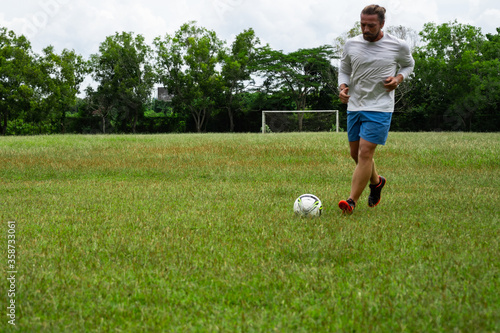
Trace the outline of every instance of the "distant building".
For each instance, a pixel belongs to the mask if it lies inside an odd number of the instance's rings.
[[[170,95],[167,89],[168,88],[162,87],[158,87],[158,100],[169,102],[172,101],[173,95]]]

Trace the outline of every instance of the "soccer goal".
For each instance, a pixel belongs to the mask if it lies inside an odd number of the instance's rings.
[[[310,131],[314,132],[323,131],[332,131],[339,132],[339,110],[264,110],[262,113],[262,134],[269,133],[289,132],[298,131]]]

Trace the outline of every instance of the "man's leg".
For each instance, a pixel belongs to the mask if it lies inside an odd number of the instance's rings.
[[[379,184],[379,175],[377,174],[373,157],[377,144],[372,143],[361,138],[359,141],[351,141],[350,144],[351,156],[356,163],[356,167],[353,175],[350,196],[348,200],[341,200],[339,203],[339,208],[345,213],[351,214],[353,211],[357,202],[368,182],[372,184]]]
[[[349,142],[350,146],[350,150],[351,156],[357,165],[358,164],[359,146],[360,141],[355,141],[353,142]],[[379,183],[379,180],[377,172],[376,173],[375,163],[373,163],[372,176],[371,174],[370,183],[371,184],[375,185]]]
[[[373,158],[377,144],[372,143],[361,138],[360,141],[350,142],[351,156],[357,164],[353,174],[350,198],[356,203],[369,182],[372,184],[379,184],[379,176],[376,170]]]

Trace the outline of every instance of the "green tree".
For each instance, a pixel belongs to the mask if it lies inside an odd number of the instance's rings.
[[[87,105],[86,110],[87,116],[95,117],[99,117],[101,121],[101,125],[100,123],[102,133],[107,133],[108,129],[107,124],[111,123],[112,119],[116,118],[117,112],[117,106],[119,102],[111,93],[107,91],[108,86],[100,86],[97,91],[93,87],[89,86],[85,89],[86,93],[86,97],[85,100]]]
[[[328,88],[333,92],[337,84],[337,70],[332,66],[331,62],[334,57],[334,51],[331,46],[321,46],[316,48],[306,49],[302,49],[287,54],[281,51],[273,50],[268,45],[260,49],[257,64],[258,72],[264,80],[263,86],[269,91],[275,93],[280,92],[290,97],[295,103],[295,110],[304,110],[308,108],[308,98],[319,94],[321,89]],[[298,114],[299,130],[302,130],[302,124],[303,114]]]
[[[157,50],[157,71],[161,82],[173,96],[172,102],[177,113],[185,110],[191,114],[194,120],[197,132],[201,132],[212,113],[216,108],[222,89],[223,84],[221,76],[217,69],[223,45],[222,41],[217,37],[215,32],[195,25],[196,21],[184,24],[173,36],[167,34],[164,39],[156,38],[154,42]]]
[[[460,24],[455,21],[439,25],[428,23],[420,33],[424,46],[418,47],[414,54],[416,63],[414,77],[411,81],[412,89],[411,93],[414,109],[424,112],[431,122],[426,129],[440,128],[446,130],[481,130],[481,126],[474,125],[473,120],[488,112],[492,105],[498,105],[498,75],[499,71],[498,58],[493,58],[486,56],[491,53],[495,56],[495,49],[498,45],[494,36],[490,36],[491,40],[487,40],[479,28],[464,24]],[[494,98],[487,101],[484,96],[485,91]]]
[[[256,36],[253,29],[248,29],[238,35],[232,45],[230,51],[226,51],[222,53],[222,68],[221,73],[224,85],[223,91],[224,97],[224,105],[228,112],[230,127],[230,131],[233,132],[235,127],[234,120],[234,111],[240,109],[241,111],[241,100],[242,94],[246,87],[245,83],[253,81],[251,77],[252,71],[251,63],[255,60],[256,54],[256,48],[260,41]]]
[[[88,90],[93,95],[92,100],[98,104],[97,112],[103,119],[103,127],[107,117],[113,114],[112,110],[116,110],[114,121],[121,131],[131,131],[135,133],[138,120],[144,113],[143,106],[150,97],[156,80],[155,73],[151,64],[151,48],[146,44],[143,35],[138,35],[134,37],[133,33],[122,32],[121,34],[117,33],[113,36],[108,36],[99,48],[99,54],[91,55],[92,75],[98,86],[96,91]]]
[[[60,127],[60,131],[64,132],[65,116],[67,111],[76,104],[78,94],[80,90],[80,86],[88,73],[88,63],[79,55],[73,50],[64,49],[60,55],[55,53],[53,47],[49,46],[43,50],[43,55],[37,58],[37,64],[40,82],[40,116],[56,124]]]
[[[23,36],[16,36],[14,32],[2,27],[0,30],[0,105],[1,131],[2,135],[6,135],[9,120],[14,119],[24,119],[26,115],[31,109],[31,99],[34,93],[33,88],[34,77],[33,76],[34,58],[29,41]]]
[[[500,28],[496,28],[496,34],[486,34],[486,38],[481,47],[481,52],[482,58],[480,62],[474,62],[476,72],[471,79],[471,84],[474,88],[476,92],[477,104],[481,106],[477,111],[475,115],[478,120],[471,126],[471,130],[478,131],[500,131]]]

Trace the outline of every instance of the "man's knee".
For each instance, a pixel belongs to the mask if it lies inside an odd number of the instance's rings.
[[[365,141],[360,146],[358,153],[358,160],[362,160],[366,161],[368,160],[372,160],[377,146],[378,145]]]

